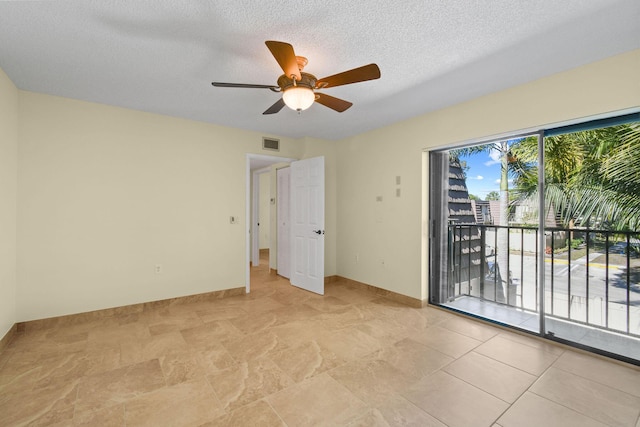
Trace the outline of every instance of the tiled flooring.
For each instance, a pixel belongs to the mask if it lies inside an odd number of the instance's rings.
[[[640,369],[607,361],[431,308],[412,309],[368,292],[336,283],[327,286],[324,298],[292,287],[286,280],[270,275],[265,265],[252,270],[252,294],[213,301],[178,305],[111,319],[21,334],[0,356],[0,425],[219,426],[400,426],[622,426],[640,427]]]

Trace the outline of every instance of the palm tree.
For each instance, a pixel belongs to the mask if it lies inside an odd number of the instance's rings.
[[[583,188],[579,191],[575,191],[574,198],[578,199],[576,206],[577,212],[583,215],[602,219],[607,222],[609,227],[616,230],[637,230],[640,226],[640,123],[629,124],[608,128],[608,139],[603,138],[593,156],[599,163],[576,177],[572,183],[572,187]]]
[[[555,209],[560,213],[565,226],[572,228],[575,220],[580,218],[583,222],[596,221],[600,227],[607,227],[618,230],[630,229],[635,231],[640,225],[640,123],[632,124],[566,134],[545,138],[545,199],[548,203],[544,210]],[[518,160],[519,167],[513,169],[516,187],[515,193],[520,200],[531,198],[537,199],[537,144],[535,140],[526,139],[511,150]]]

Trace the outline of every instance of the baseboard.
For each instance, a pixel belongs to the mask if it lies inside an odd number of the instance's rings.
[[[8,345],[17,333],[48,329],[60,326],[78,324],[94,320],[98,320],[116,316],[134,315],[150,310],[175,305],[214,300],[234,296],[244,295],[246,291],[245,287],[239,287],[224,290],[149,302],[93,311],[22,322],[16,323],[0,341],[0,351]],[[345,286],[349,286],[366,290],[399,303],[416,308],[421,308],[427,306],[427,300],[421,300],[340,276],[334,275],[325,277],[325,284],[339,283]]]
[[[329,277],[325,277],[325,284],[332,283],[343,283],[344,285],[367,290],[381,296],[391,300],[414,308],[422,308],[428,305],[428,300],[423,300],[411,297],[361,282],[339,276],[331,276]]]
[[[0,340],[0,353],[2,353],[5,348],[9,346],[9,345],[13,340],[18,331],[17,324],[14,324],[4,336]]]
[[[145,311],[176,305],[198,302],[210,301],[233,296],[246,295],[246,287],[241,287],[186,296],[135,304],[124,306],[86,312],[30,321],[20,322],[15,325],[16,332],[26,332],[49,329],[60,326],[78,324],[94,320],[104,319],[116,316],[123,316],[139,314]]]

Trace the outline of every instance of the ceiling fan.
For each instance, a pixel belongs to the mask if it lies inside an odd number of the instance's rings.
[[[277,113],[286,105],[290,108],[299,112],[310,107],[315,101],[338,112],[342,112],[353,106],[351,102],[330,96],[316,90],[376,79],[380,78],[380,70],[376,64],[371,64],[319,79],[313,75],[302,71],[309,61],[304,57],[296,56],[291,44],[278,41],[265,41],[267,46],[284,72],[277,80],[277,86],[271,85],[213,82],[214,87],[253,88],[266,89],[283,94],[281,98],[264,112],[265,115]]]

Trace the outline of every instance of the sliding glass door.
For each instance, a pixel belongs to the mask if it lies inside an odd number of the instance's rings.
[[[539,218],[536,199],[537,177],[537,148],[539,139],[537,135],[523,135],[512,138],[445,151],[431,152],[431,207],[432,245],[438,241],[437,250],[432,249],[432,276],[441,266],[445,266],[432,281],[438,281],[437,292],[432,292],[432,302],[492,319],[513,326],[534,331],[539,331],[539,302],[540,288],[537,259],[539,234]],[[526,160],[517,156],[518,147],[527,148],[530,159]],[[515,189],[523,190],[525,182],[529,193],[520,193]]]
[[[430,302],[554,339],[637,363],[640,355],[640,113],[559,128],[430,153]]]

